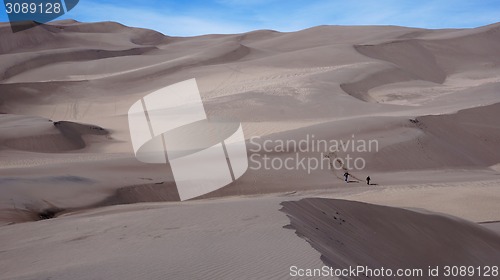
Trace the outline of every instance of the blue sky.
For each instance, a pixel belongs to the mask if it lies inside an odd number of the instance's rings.
[[[204,0],[181,1],[163,0],[80,0],[79,4],[62,18],[70,18],[85,22],[104,21],[116,21],[126,25],[153,29],[168,35],[185,36],[215,33],[239,33],[259,29],[272,29],[280,31],[293,31],[324,24],[337,25],[397,25],[430,28],[451,28],[474,27],[485,25],[500,21],[500,0],[433,0],[380,0],[376,1],[360,0],[311,0],[307,1],[301,0]],[[1,9],[0,21],[7,21],[5,9]]]

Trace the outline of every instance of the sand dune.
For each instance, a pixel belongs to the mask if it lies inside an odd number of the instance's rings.
[[[479,228],[470,222],[429,213],[419,213],[401,209],[342,200],[318,199],[303,199],[312,196],[330,196],[360,200],[368,191],[379,192],[379,204],[388,193],[397,192],[399,196],[396,202],[403,204],[408,201],[441,207],[458,205],[456,200],[447,200],[446,193],[453,189],[468,190],[471,204],[463,203],[461,210],[475,212],[479,221],[487,217],[486,208],[476,207],[484,200],[481,195],[476,195],[476,190],[494,192],[496,181],[488,188],[476,183],[407,187],[422,189],[417,193],[423,197],[431,191],[439,200],[412,199],[416,193],[405,194],[403,187],[359,188],[339,188],[321,192],[315,191],[241,197],[231,197],[197,201],[120,205],[81,210],[63,214],[57,218],[30,223],[23,223],[2,227],[0,234],[2,257],[2,279],[34,279],[48,277],[55,279],[84,279],[105,277],[109,279],[181,279],[201,277],[208,279],[290,279],[290,266],[313,269],[322,267],[323,249],[338,248],[338,256],[347,262],[363,258],[367,265],[382,264],[386,267],[399,265],[412,259],[437,265],[438,257],[431,253],[457,244],[453,260],[468,260],[465,264],[474,263],[491,252],[483,265],[498,258],[498,235]],[[280,212],[281,202],[296,225],[304,226],[305,233],[317,234],[319,230],[310,227],[321,227],[321,234],[311,237],[318,244],[325,241],[326,246],[315,250],[286,226],[290,223],[286,212]],[[385,250],[373,251],[373,247],[383,245],[402,259],[388,259],[390,255],[379,253]],[[321,212],[329,214],[338,211],[346,222],[341,225],[329,221],[334,218]],[[298,279],[320,279],[325,277],[294,277]],[[474,245],[484,250],[465,250]],[[335,239],[341,239],[344,245],[335,245]],[[398,247],[410,250],[398,252]],[[376,229],[380,234],[369,235]],[[443,247],[435,247],[443,240]],[[478,256],[478,260],[469,260],[473,256]],[[492,212],[499,213],[492,206]],[[451,233],[442,236],[443,231]],[[415,237],[415,243],[408,241]],[[369,251],[363,246],[369,244]],[[488,242],[475,244],[482,240]]]
[[[388,170],[433,169],[447,168],[486,167],[496,164],[500,155],[497,148],[500,137],[500,131],[498,127],[498,113],[500,108],[499,104],[477,108],[462,110],[455,114],[445,115],[424,116],[408,122],[408,126],[414,127],[423,132],[423,134],[409,141],[404,142],[381,149],[375,157],[374,167],[377,169]],[[412,161],[402,161],[400,156],[405,156]]]
[[[80,23],[73,21],[61,21],[12,34],[5,23],[0,30],[5,38],[0,46],[2,71],[0,112],[4,113],[1,130],[3,150],[15,163],[5,165],[7,174],[41,174],[48,171],[36,162],[55,162],[49,174],[60,175],[60,160],[67,160],[66,173],[85,178],[93,178],[105,190],[88,201],[90,205],[104,201],[118,189],[140,186],[144,183],[143,177],[154,178],[154,183],[172,181],[171,173],[158,171],[169,167],[148,167],[134,162],[125,114],[132,103],[149,92],[184,79],[197,77],[208,117],[236,119],[242,121],[246,139],[259,135],[265,139],[301,139],[309,133],[323,139],[348,139],[352,134],[361,139],[379,139],[381,150],[377,153],[364,154],[368,166],[358,177],[371,173],[384,173],[441,169],[478,170],[494,177],[491,167],[499,162],[495,147],[497,140],[497,105],[487,106],[500,102],[498,69],[498,24],[470,30],[429,30],[391,26],[361,27],[321,26],[290,33],[263,30],[233,35],[211,35],[181,38],[171,37],[149,30],[131,28],[115,23]],[[329,170],[317,170],[310,174],[300,170],[249,170],[240,180],[210,196],[277,192],[327,187],[343,183]],[[125,169],[129,177],[126,184],[120,183],[113,176],[99,175],[96,168],[118,172]],[[134,191],[141,198],[133,199],[128,195],[127,201],[145,201],[145,197],[170,199],[170,195],[147,195]],[[102,131],[76,129],[77,123],[100,127]],[[272,155],[283,158],[294,153],[288,152]],[[78,152],[72,157],[53,153]],[[65,126],[55,128],[47,119]],[[430,180],[447,180],[446,175],[439,179],[433,175]],[[126,166],[114,158],[126,158]],[[447,143],[458,138],[462,139],[451,146]],[[473,132],[459,129],[466,124]],[[393,183],[402,183],[401,178],[395,176]],[[454,45],[460,45],[453,52],[447,51]],[[314,152],[304,156],[318,157]],[[13,131],[9,125],[19,126]],[[27,156],[26,151],[37,152]],[[448,116],[424,116],[452,114]]]
[[[464,265],[481,266],[485,265],[494,266],[500,261],[500,236],[484,228],[466,221],[427,213],[419,213],[407,210],[343,200],[313,199],[305,199],[298,201],[282,203],[284,211],[291,220],[291,227],[296,230],[296,234],[303,238],[322,254],[321,259],[326,265],[337,268],[344,268],[360,266],[366,266],[372,269],[392,269],[395,274],[397,269],[421,269],[425,272],[419,277],[412,275],[397,279],[434,279],[434,276],[428,275],[428,268],[438,266],[442,270],[445,266]],[[395,276],[376,277],[372,275],[367,274],[354,277],[345,277],[345,279],[363,279],[367,278],[386,279],[391,279]],[[457,280],[461,277],[451,277]]]
[[[2,70],[0,111],[4,122],[13,115],[37,116],[39,120],[28,126],[19,126],[14,133],[2,128],[2,144],[9,157],[16,157],[16,152],[33,151],[31,162],[46,162],[56,160],[42,153],[78,151],[90,158],[109,156],[110,160],[101,162],[104,169],[120,170],[123,166],[112,159],[118,154],[128,159],[129,183],[120,185],[112,176],[96,175],[91,159],[83,166],[80,160],[66,165],[67,173],[94,179],[107,190],[99,198],[95,197],[93,203],[105,200],[110,194],[109,186],[116,188],[143,185],[142,177],[154,178],[154,182],[171,182],[171,174],[164,172],[144,177],[146,167],[134,162],[127,125],[126,111],[140,97],[163,86],[188,78],[197,77],[208,116],[242,120],[246,137],[261,136],[265,139],[301,139],[308,133],[323,139],[346,139],[352,135],[364,139],[380,140],[381,152],[366,155],[367,169],[365,173],[439,169],[488,169],[499,162],[495,147],[498,127],[495,120],[498,116],[495,103],[500,102],[497,45],[498,24],[470,30],[429,30],[399,27],[355,27],[321,26],[290,33],[263,30],[233,35],[210,35],[187,38],[168,37],[150,30],[129,28],[116,23],[80,23],[73,21],[61,21],[12,34],[6,24],[0,30],[9,40],[1,40]],[[326,169],[307,174],[302,171],[250,171],[238,182],[224,189],[219,195],[246,194],[328,187],[337,179]],[[99,131],[73,132],[76,124],[61,129],[51,125],[46,119],[62,124],[66,121],[100,127],[109,135],[95,135]],[[34,174],[40,174],[44,168],[28,165],[28,169]],[[281,158],[291,156],[289,152],[273,155]],[[53,171],[57,176],[61,165],[55,164]],[[459,129],[464,125],[469,126],[474,132]],[[451,146],[447,143],[458,138],[462,139]],[[447,51],[455,44],[454,52]],[[154,167],[155,172],[164,168]],[[453,114],[448,116],[424,116]]]
[[[61,63],[66,63],[80,60],[84,61],[89,60],[95,60],[113,57],[124,56],[140,55],[156,49],[153,47],[145,47],[143,48],[136,48],[120,51],[92,50],[72,50],[66,53],[63,52],[49,53],[42,55],[38,55],[34,58],[23,61],[16,60],[14,65],[8,68],[4,72],[3,79],[8,79],[21,73],[50,64]]]
[[[13,53],[23,53],[32,51],[54,49],[78,48],[86,45],[96,39],[96,34],[106,34],[106,36],[101,36],[100,41],[101,48],[110,48],[108,49],[120,48],[126,45],[132,46],[137,45],[154,45],[163,43],[169,40],[169,38],[155,31],[134,28],[130,28],[115,22],[93,23],[84,24],[71,20],[58,21],[55,25],[48,24],[44,25],[40,25],[35,28],[16,33],[11,33],[9,23],[1,23],[0,30],[3,39],[0,48],[0,54]]]
[[[320,254],[295,236],[293,232],[282,228],[287,222],[287,217],[278,211],[280,198],[264,197],[260,199],[227,199],[223,201],[175,203],[168,205],[155,203],[113,206],[67,215],[54,219],[3,227],[0,233],[2,244],[1,279],[36,279],[49,277],[55,279],[94,279],[98,278],[115,279],[188,279],[196,278],[217,279],[289,279],[289,264],[311,267],[321,266]]]
[[[500,28],[499,23],[481,28],[481,32],[473,33],[466,31],[461,37],[459,32],[454,32],[454,37],[449,39],[441,39],[447,35],[430,39],[425,36],[417,36],[376,44],[360,44],[354,46],[357,51],[366,56],[391,63],[392,67],[371,74],[356,82],[344,84],[343,89],[352,95],[367,101],[373,101],[367,96],[370,89],[387,84],[417,80],[427,81],[432,83],[443,84],[450,75],[483,68],[495,67],[499,63],[497,50],[500,44],[497,36],[491,35],[499,32]],[[477,43],[485,46],[477,48]],[[458,55],[461,59],[456,59]]]
[[[58,153],[73,150],[79,150],[84,148],[91,143],[107,141],[108,131],[100,127],[91,125],[87,125],[65,121],[54,122],[49,120],[33,117],[10,115],[2,115],[3,121],[0,127],[5,131],[0,138],[0,146],[6,149],[44,153]]]
[[[84,23],[68,20],[38,26],[13,35],[8,24],[0,24],[0,230],[0,270],[2,279],[290,279],[289,266],[321,267],[320,254],[327,264],[345,265],[363,262],[367,265],[403,266],[447,263],[444,258],[474,266],[498,259],[498,236],[471,223],[487,223],[494,229],[499,220],[498,199],[500,116],[500,24],[476,28],[431,30],[393,26],[319,26],[295,32],[259,30],[242,34],[172,37],[150,30],[127,27],[114,22]],[[363,170],[351,170],[351,182],[347,185],[342,178],[344,170],[287,168],[270,169],[250,168],[238,181],[192,201],[180,202],[170,165],[143,164],[134,157],[126,115],[131,105],[144,96],[163,87],[196,77],[208,118],[241,121],[250,156],[254,154],[250,138],[258,136],[257,144],[268,140],[270,152],[260,152],[280,161],[297,155],[329,162],[333,155],[316,150],[297,153],[298,148],[275,151],[277,140],[299,141],[313,134],[316,140],[378,140],[378,151],[348,153],[366,160]],[[284,213],[279,212],[280,203],[313,196],[347,199],[390,206],[425,209],[459,217],[472,222],[431,214],[338,200],[308,199],[283,204],[298,232],[309,239],[316,251],[283,226],[289,224]],[[346,223],[338,226],[321,212],[341,212]],[[363,179],[371,175],[374,185],[367,186]],[[335,155],[345,157],[348,152],[336,151]],[[439,249],[442,255],[428,253]],[[372,253],[388,249],[387,254]]]

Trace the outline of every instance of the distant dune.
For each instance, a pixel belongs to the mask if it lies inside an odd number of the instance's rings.
[[[139,98],[159,88],[190,78],[197,78],[208,117],[241,120],[246,140],[259,135],[261,140],[302,139],[307,135],[314,135],[318,139],[377,139],[380,145],[380,151],[361,155],[367,160],[364,171],[352,171],[353,176],[361,180],[370,174],[381,184],[393,184],[459,181],[496,178],[500,161],[499,151],[500,55],[500,23],[473,29],[454,29],[432,30],[391,26],[321,26],[289,33],[266,30],[230,35],[208,35],[192,37],[172,37],[150,30],[127,27],[115,22],[87,23],[65,20],[39,26],[13,34],[7,22],[0,24],[0,154],[5,160],[0,165],[1,176],[8,176],[10,184],[0,183],[0,208],[6,211],[34,209],[72,209],[112,203],[177,200],[176,188],[161,188],[162,184],[173,186],[173,178],[168,166],[150,165],[138,162],[133,156],[127,121],[128,108]],[[204,197],[242,195],[344,187],[340,172],[328,170],[250,170],[236,182]],[[73,181],[71,188],[36,179],[42,177],[61,177],[69,174],[93,182],[90,186]],[[294,151],[272,154],[279,158],[289,157]],[[320,153],[310,153],[303,156],[320,157]],[[2,215],[2,220],[9,222],[9,215]]]
[[[500,23],[477,28],[432,30],[391,26],[319,26],[295,32],[260,30],[240,34],[176,37],[112,22],[84,23],[66,19],[12,34],[9,23],[0,23],[0,247],[0,279],[173,279],[290,279],[290,267],[319,268],[325,264],[338,267],[360,264],[375,268],[424,268],[439,265],[499,265],[500,239],[498,232],[500,217],[500,121]],[[140,163],[133,154],[127,118],[129,107],[142,97],[165,86],[196,77],[208,118],[241,121],[249,155],[264,155],[281,160],[297,156],[327,162],[326,168],[256,169],[256,160],[239,180],[194,200],[180,202],[170,165]],[[348,152],[309,150],[307,144],[280,151],[276,140],[299,141],[307,137],[325,141],[376,140],[378,150],[349,152],[350,156],[362,158],[366,164],[361,170],[342,168],[331,170],[335,157],[346,157]],[[254,146],[265,143],[271,152],[254,152]],[[352,174],[348,184],[342,179],[345,170]],[[364,181],[368,175],[372,180],[370,186]]]

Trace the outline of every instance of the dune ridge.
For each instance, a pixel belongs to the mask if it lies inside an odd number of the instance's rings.
[[[65,20],[35,27],[12,35],[8,24],[0,24],[0,60],[0,154],[9,159],[0,166],[1,176],[11,178],[0,200],[1,209],[12,209],[12,200],[48,206],[44,200],[65,209],[120,203],[176,200],[171,185],[173,178],[168,165],[145,165],[135,159],[130,141],[127,113],[132,103],[151,92],[183,80],[196,78],[208,118],[238,120],[242,125],[249,148],[251,138],[257,136],[265,140],[299,140],[310,134],[324,140],[375,139],[380,142],[380,151],[355,155],[366,159],[366,169],[352,172],[361,180],[349,186],[362,187],[362,179],[371,174],[379,184],[394,184],[488,180],[496,178],[500,161],[497,149],[500,95],[498,24],[476,28],[431,30],[393,26],[320,26],[294,32],[260,30],[239,34],[173,37],[150,30],[134,28],[111,22],[87,23]],[[309,173],[305,170],[249,170],[238,181],[201,198],[325,189],[345,188],[340,171],[317,169]],[[77,198],[61,184],[56,186],[43,180],[48,175],[54,177],[70,175],[93,180],[92,186],[76,185],[70,189],[81,195]],[[284,159],[294,155],[293,151],[271,153],[272,158]],[[319,158],[321,153],[310,152],[300,156]],[[46,193],[56,189],[58,196],[51,197]],[[23,180],[28,173],[32,180]]]
[[[453,38],[449,39],[426,38],[426,33],[411,33],[411,38],[406,38],[377,44],[365,44],[353,45],[356,51],[366,56],[392,64],[389,69],[376,72],[357,81],[340,85],[344,91],[364,101],[373,101],[367,92],[371,89],[386,84],[416,80],[426,81],[438,84],[443,84],[448,76],[479,64],[498,65],[499,61],[496,50],[500,47],[500,40],[494,34],[500,32],[500,25],[494,24],[483,28],[481,32],[470,34],[469,31],[461,36],[459,35],[460,31],[455,33]],[[476,48],[479,41],[483,47]],[[456,55],[460,55],[462,59],[455,59]]]
[[[103,50],[72,50],[68,52],[57,52],[36,56],[35,58],[20,62],[21,61],[16,61],[14,65],[5,69],[4,73],[2,78],[5,80],[26,71],[45,66],[46,65],[57,63],[65,63],[79,61],[94,60],[122,56],[140,55],[156,49],[156,47],[145,47],[141,48],[135,48],[119,51],[109,50],[111,51]]]
[[[0,127],[4,129],[10,129],[9,133],[4,133],[0,138],[0,148],[22,151],[27,151],[41,153],[61,153],[66,151],[70,151],[83,149],[91,143],[102,142],[108,141],[110,132],[98,126],[64,121],[57,121],[45,120],[33,117],[29,118],[11,115],[4,115],[4,122]],[[20,126],[23,132],[17,133],[20,129],[15,126]],[[29,132],[26,128],[33,128]]]
[[[359,265],[377,269],[383,267],[387,269],[422,269],[427,272],[428,267],[460,266],[495,265],[500,261],[500,235],[489,230],[464,220],[427,213],[420,213],[403,209],[335,199],[305,198],[298,201],[283,202],[281,211],[285,212],[290,219],[290,227],[301,237],[322,254],[321,259],[326,265],[337,268],[355,267]],[[434,279],[434,277],[424,273],[422,277],[398,277],[398,279]],[[364,279],[368,276],[361,275],[357,277],[346,277],[341,279]],[[392,279],[387,277],[377,277],[377,279]],[[461,277],[452,277],[453,280]]]

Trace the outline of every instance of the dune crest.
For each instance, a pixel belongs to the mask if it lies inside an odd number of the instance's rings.
[[[0,155],[7,158],[0,171],[8,175],[7,190],[1,189],[0,209],[12,209],[12,200],[44,204],[43,199],[62,208],[94,207],[109,204],[176,200],[176,195],[170,187],[173,178],[168,165],[150,165],[139,163],[133,154],[127,117],[130,106],[147,94],[180,81],[196,78],[208,119],[236,120],[241,123],[248,144],[252,137],[262,137],[262,141],[269,140],[299,141],[309,135],[323,140],[376,139],[380,145],[379,151],[350,155],[366,159],[366,168],[352,173],[359,179],[355,187],[362,187],[362,179],[371,174],[379,184],[392,184],[469,181],[495,179],[498,173],[495,167],[500,161],[498,150],[498,126],[500,95],[499,24],[470,29],[429,30],[396,26],[319,26],[295,32],[260,30],[239,34],[217,34],[189,37],[172,37],[150,30],[129,27],[113,22],[83,23],[65,19],[12,34],[8,24],[0,24],[0,53],[2,57],[0,68],[0,133]],[[311,171],[298,166],[291,169],[249,169],[237,182],[203,197],[208,198],[345,187],[340,171],[317,168]],[[68,176],[92,179],[91,188],[80,183],[66,190],[63,184],[54,184],[42,178]],[[296,156],[293,151],[268,153],[270,157],[282,160]],[[299,158],[325,159],[318,151],[298,154]],[[27,174],[32,174],[30,180],[24,180]]]
[[[104,142],[109,141],[109,131],[98,126],[65,121],[60,121],[54,122],[37,118],[31,118],[9,115],[5,115],[3,125],[0,125],[0,129],[4,130],[11,129],[0,137],[0,146],[8,149],[41,153],[60,153],[64,152],[84,149],[89,143]]]
[[[377,269],[382,267],[394,270],[420,268],[426,272],[429,266],[433,267],[438,266],[442,269],[447,265],[452,266],[472,266],[497,265],[500,260],[500,235],[477,225],[463,220],[427,213],[420,213],[403,209],[344,200],[313,198],[307,198],[297,201],[283,202],[281,211],[285,212],[291,221],[290,227],[295,230],[297,235],[303,238],[322,254],[321,259],[326,265],[337,268],[355,267],[359,265]],[[424,273],[422,277],[402,277],[397,279],[435,279]],[[345,279],[365,279],[365,276]],[[377,277],[377,279],[390,279],[393,277]]]

